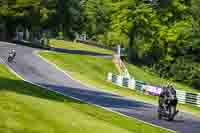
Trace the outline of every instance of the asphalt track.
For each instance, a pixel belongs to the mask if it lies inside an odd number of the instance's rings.
[[[192,116],[191,114],[187,113],[180,112],[176,118],[174,122],[170,122],[163,120],[157,120],[157,107],[153,105],[137,101],[124,97],[101,91],[100,89],[90,88],[84,85],[77,81],[72,80],[71,78],[51,65],[46,62],[42,59],[34,54],[33,53],[36,49],[23,46],[19,45],[13,45],[0,42],[0,58],[3,59],[6,64],[18,74],[25,79],[31,82],[42,86],[47,87],[52,90],[59,92],[67,96],[76,98],[86,102],[98,105],[112,110],[121,113],[130,117],[133,117],[149,123],[153,124],[176,131],[182,133],[200,133],[200,117]],[[7,60],[8,50],[12,48],[16,49],[17,55],[13,63],[8,63]]]

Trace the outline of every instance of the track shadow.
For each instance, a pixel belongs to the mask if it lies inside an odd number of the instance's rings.
[[[180,118],[180,120],[175,119],[175,120],[169,122],[176,123],[184,123],[186,121],[182,119],[182,121]]]
[[[82,101],[91,103],[99,105],[105,107],[119,108],[128,109],[138,108],[139,109],[151,108],[153,107],[148,104],[147,104],[140,102],[130,100],[126,99],[121,99],[123,98],[119,96],[103,92],[99,92],[91,90],[76,88],[61,86],[45,84],[39,84],[42,86],[50,88],[51,90],[66,94],[66,96],[71,96],[82,100]],[[67,98],[61,95],[55,93],[46,89],[42,88],[36,86],[21,80],[9,79],[4,78],[0,76],[0,92],[5,90],[29,96],[56,101],[60,102],[64,102]],[[74,103],[73,99],[68,101],[73,101]]]
[[[52,89],[53,90],[62,93],[67,95],[65,96],[71,96],[82,100],[83,101],[99,105],[105,107],[115,108],[132,109],[136,108],[142,110],[146,110],[154,108],[152,105],[141,102],[139,102],[123,98],[120,96],[104,92],[97,91],[85,89],[75,88],[70,87],[46,84],[41,84],[39,85],[44,86]]]

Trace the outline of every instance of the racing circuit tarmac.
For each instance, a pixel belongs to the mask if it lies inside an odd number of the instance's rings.
[[[84,85],[77,81],[73,80],[67,75],[57,69],[53,66],[49,64],[39,57],[32,53],[38,49],[31,48],[19,45],[13,45],[0,42],[0,63],[2,62],[1,59],[3,59],[6,64],[18,74],[25,79],[31,82],[48,88],[54,91],[60,92],[66,96],[73,97],[82,100],[82,101],[98,105],[126,115],[132,117],[142,120],[146,122],[182,133],[200,133],[200,117],[192,116],[191,114],[187,113],[180,112],[175,119],[175,121],[170,122],[163,120],[157,120],[157,107],[153,105],[141,102],[135,101],[135,100],[109,93],[102,91],[99,89],[91,88]],[[7,63],[8,50],[12,48],[16,49],[17,55],[13,63]]]

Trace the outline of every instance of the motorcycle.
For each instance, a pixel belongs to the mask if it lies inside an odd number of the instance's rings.
[[[176,109],[177,103],[178,105],[178,101],[176,97],[176,93],[172,92],[171,93],[170,91],[168,96],[165,100],[161,100],[161,97],[159,100],[158,116],[158,119],[162,119],[162,117],[168,118],[167,119],[168,121],[172,121],[179,111]]]
[[[10,63],[14,60],[15,56],[15,53],[9,53],[8,59],[8,63],[9,61]]]

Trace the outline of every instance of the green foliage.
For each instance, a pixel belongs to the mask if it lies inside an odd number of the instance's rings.
[[[111,18],[110,19],[112,8],[112,0],[81,0],[84,1],[83,7],[84,7],[82,15],[83,15],[84,23],[84,30],[89,36],[89,38],[95,39],[93,40],[101,39],[101,36],[103,36],[106,38],[107,35],[104,36],[104,32],[105,33],[109,32],[110,28],[110,24]]]
[[[35,27],[39,27],[39,32],[43,29],[50,29],[63,32],[66,36],[71,34],[78,29],[79,31],[81,21],[80,20],[81,15],[80,14],[80,8],[81,10],[80,4],[80,0],[58,0],[60,1],[54,0],[12,0],[14,1],[6,0],[1,0],[0,3],[1,10],[0,13],[0,17],[3,17],[8,29],[12,29],[12,32],[14,32],[17,25],[23,25],[24,28],[27,28],[33,31]]]

